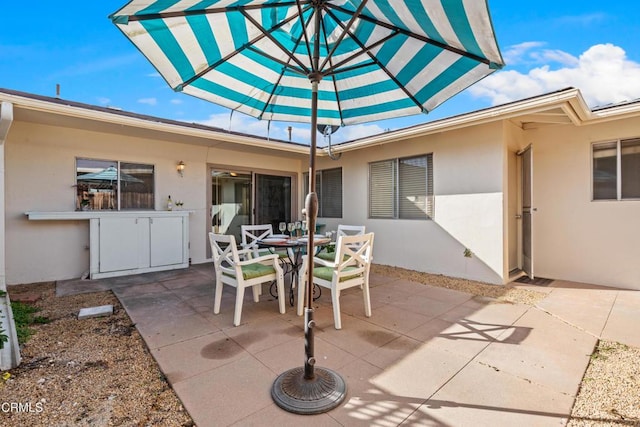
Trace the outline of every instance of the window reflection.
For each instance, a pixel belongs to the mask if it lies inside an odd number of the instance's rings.
[[[107,210],[130,209],[154,209],[154,165],[130,163],[106,160],[84,159],[76,159],[76,210]]]

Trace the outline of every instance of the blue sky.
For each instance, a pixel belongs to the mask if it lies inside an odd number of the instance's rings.
[[[444,103],[430,114],[342,128],[333,137],[334,143],[439,119],[572,86],[580,89],[591,107],[640,98],[640,12],[630,9],[630,2],[614,1],[549,1],[524,2],[508,0],[489,0],[489,6],[497,39],[507,66]],[[267,124],[237,113],[231,122],[228,110],[190,96],[173,92],[147,61],[107,18],[127,2],[110,0],[91,1],[72,0],[63,3],[47,1],[31,2],[4,2],[0,22],[0,87],[54,97],[57,83],[61,88],[61,98],[94,105],[115,107],[142,114],[204,124],[266,136]],[[293,141],[306,143],[309,138],[309,125],[293,124]],[[288,139],[287,124],[273,122],[269,131],[271,138]]]

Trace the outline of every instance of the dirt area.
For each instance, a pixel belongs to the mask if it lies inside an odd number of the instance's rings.
[[[166,381],[142,339],[117,299],[111,292],[105,292],[55,298],[55,284],[9,286],[9,296],[25,291],[42,295],[35,304],[40,310],[35,314],[48,318],[50,323],[32,326],[34,333],[21,350],[22,364],[0,378],[0,425],[5,426],[191,426],[193,422]],[[81,308],[108,305],[114,305],[113,316],[78,320],[77,315]]]
[[[371,271],[378,274],[401,278],[421,283],[466,292],[474,295],[494,298],[500,301],[533,305],[545,297],[545,293],[519,288],[510,285],[500,286],[488,284],[470,280],[456,278],[440,275],[419,272],[396,267],[373,264]]]
[[[165,379],[125,311],[111,292],[94,293],[55,298],[55,284],[43,284],[13,286],[8,289],[11,296],[26,292],[39,294],[40,298],[35,304],[40,310],[36,315],[48,318],[50,323],[33,326],[34,333],[22,349],[22,365],[0,376],[0,426],[193,426],[192,420]],[[600,342],[591,359],[575,403],[569,426],[640,426],[640,349],[609,342]],[[374,272],[471,293],[505,302],[534,305],[544,297],[544,293],[508,286],[504,287],[378,265],[373,265]],[[114,305],[114,316],[77,320],[80,308],[107,305]],[[20,405],[17,410],[9,410],[8,404]]]

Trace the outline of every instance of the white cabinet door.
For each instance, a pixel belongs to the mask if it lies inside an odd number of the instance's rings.
[[[184,263],[184,244],[183,217],[155,217],[151,218],[150,231],[150,243],[151,267]]]
[[[151,214],[123,212],[106,214],[90,220],[90,277],[94,279],[142,273],[188,267],[189,253],[188,245],[189,225],[188,213],[178,213],[167,215],[167,213]]]
[[[132,270],[140,267],[141,258],[144,258],[144,254],[140,250],[140,231],[148,228],[148,220],[136,218],[102,218],[99,223],[99,272],[107,272],[123,270]]]

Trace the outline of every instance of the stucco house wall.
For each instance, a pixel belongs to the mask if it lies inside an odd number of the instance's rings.
[[[320,218],[330,231],[340,224],[363,224],[376,233],[373,262],[498,284],[509,282],[509,270],[520,265],[521,235],[518,222],[520,181],[518,152],[530,145],[533,151],[533,230],[534,272],[536,276],[621,287],[640,289],[640,226],[640,200],[591,201],[591,143],[640,136],[640,103],[632,103],[602,112],[589,111],[577,90],[570,89],[391,133],[339,145],[340,160],[334,161],[319,152],[317,169],[343,167],[343,218]],[[207,262],[207,232],[209,228],[209,168],[224,166],[250,171],[276,171],[296,176],[298,209],[303,206],[302,177],[308,166],[308,147],[223,134],[214,130],[117,113],[104,109],[8,94],[8,100],[26,104],[15,108],[13,121],[4,115],[1,119],[12,122],[4,147],[5,257],[4,273],[8,284],[27,283],[80,277],[89,267],[89,225],[87,220],[29,221],[25,211],[74,211],[75,158],[79,157],[155,164],[156,210],[164,210],[167,195],[183,200],[190,213],[189,255],[193,263]],[[419,155],[433,153],[433,167],[435,216],[433,220],[370,219],[368,213],[368,168],[370,162]],[[176,163],[181,160],[187,165],[183,178],[176,171]],[[472,257],[464,257],[465,248],[471,251]]]
[[[167,196],[185,201],[184,208],[193,212],[190,216],[190,258],[195,264],[207,261],[207,227],[210,218],[206,194],[209,182],[207,164],[221,164],[249,168],[263,168],[267,164],[274,169],[295,172],[300,169],[300,160],[278,154],[272,156],[109,133],[14,121],[6,143],[6,184],[5,189],[6,211],[6,279],[8,284],[28,283],[81,277],[89,268],[89,220],[29,221],[24,213],[30,211],[75,211],[75,166],[76,157],[146,163],[155,165],[155,210],[165,210]],[[186,168],[183,178],[176,172],[176,163],[181,160],[185,162]]]
[[[414,270],[467,278],[502,284],[504,280],[503,239],[503,169],[504,155],[502,125],[497,122],[490,124],[364,148],[344,153],[337,162],[324,157],[319,160],[318,169],[343,168],[343,219],[320,218],[319,222],[326,223],[328,229],[335,229],[339,223],[354,224],[365,224],[368,230],[375,232],[374,257],[376,263],[397,266]],[[405,157],[433,153],[433,167],[435,220],[372,219],[368,218],[368,168],[370,162]],[[474,255],[470,258],[463,256],[467,247]]]
[[[570,126],[554,126],[527,131],[528,139],[533,143],[534,183],[534,205],[537,209],[534,215],[534,269],[537,276],[635,289],[640,288],[640,200],[604,201],[592,201],[592,143],[640,136],[640,117],[578,127]]]

